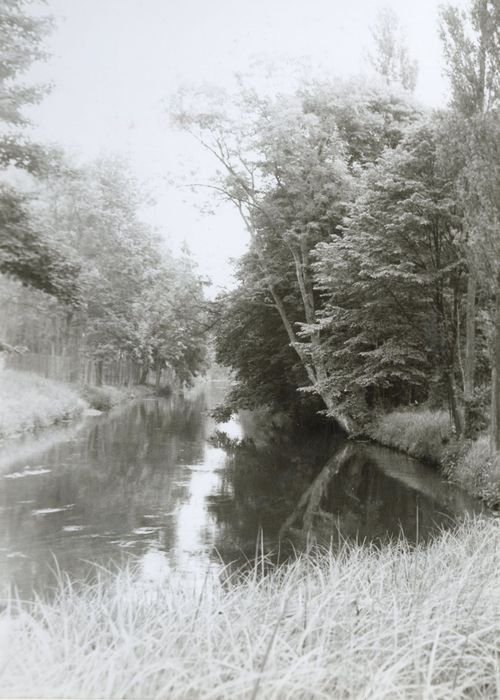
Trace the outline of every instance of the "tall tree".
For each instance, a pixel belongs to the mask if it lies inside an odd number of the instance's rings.
[[[413,92],[416,86],[418,73],[418,65],[416,60],[410,58],[404,35],[395,11],[387,7],[379,10],[375,24],[371,31],[374,49],[368,55],[369,63],[382,78],[388,86],[398,84],[408,91]]]
[[[457,432],[462,431],[455,386],[457,359],[458,308],[462,291],[463,261],[454,240],[461,225],[460,209],[453,195],[454,177],[444,151],[440,148],[442,125],[437,121],[419,125],[411,130],[396,149],[388,149],[379,162],[367,169],[361,180],[356,199],[350,206],[343,228],[343,235],[320,245],[317,250],[317,279],[326,300],[320,323],[326,331],[324,349],[329,365],[329,381],[341,394],[341,401],[362,412],[365,400],[387,406],[427,396],[434,375],[446,392]]]
[[[441,15],[441,32],[448,74],[452,90],[452,105],[457,116],[455,127],[459,134],[457,152],[461,153],[463,162],[461,182],[461,193],[465,208],[466,233],[464,244],[469,267],[466,314],[466,338],[464,395],[466,406],[466,428],[470,427],[474,387],[476,344],[475,339],[477,283],[482,270],[489,269],[495,295],[498,299],[498,308],[492,363],[491,440],[492,450],[500,450],[500,363],[500,334],[500,250],[496,242],[499,234],[495,204],[499,201],[498,183],[495,179],[498,168],[498,156],[496,124],[499,118],[500,78],[500,0],[473,0],[468,14],[450,6],[443,8]],[[485,212],[490,213],[485,226]]]
[[[36,175],[45,174],[58,160],[59,156],[53,149],[45,148],[31,142],[25,135],[25,128],[29,123],[23,111],[25,107],[38,102],[46,92],[46,86],[24,84],[22,78],[33,62],[45,58],[42,42],[52,26],[52,21],[49,17],[33,16],[29,13],[31,3],[26,0],[1,0],[0,7],[0,170],[9,167],[20,168]],[[75,279],[77,268],[74,262],[53,246],[51,241],[36,228],[29,214],[29,198],[21,194],[6,183],[7,178],[4,171],[0,186],[0,272],[15,276],[24,283],[55,296],[66,303],[75,304],[79,303],[79,292]]]
[[[388,141],[397,141],[401,134],[403,121],[412,119],[412,110],[399,99],[373,90],[365,94],[359,86],[312,85],[291,96],[280,96],[275,100],[259,98],[254,92],[243,91],[237,104],[223,105],[220,93],[207,105],[201,105],[199,93],[195,95],[196,104],[189,108],[178,105],[173,115],[179,126],[193,135],[214,157],[221,168],[209,186],[236,206],[250,235],[250,249],[259,274],[250,273],[244,284],[252,289],[254,298],[273,307],[281,322],[290,346],[298,358],[308,379],[308,389],[319,394],[328,412],[349,430],[351,419],[339,410],[334,394],[321,390],[327,379],[319,331],[315,325],[318,297],[313,288],[311,253],[317,243],[335,233],[344,213],[357,173],[367,162],[379,156]]]

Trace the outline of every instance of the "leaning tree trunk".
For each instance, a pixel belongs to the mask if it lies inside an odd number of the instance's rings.
[[[490,436],[490,449],[492,454],[497,454],[500,450],[500,268],[496,274],[495,306],[494,313],[494,332],[492,354],[491,395]]]

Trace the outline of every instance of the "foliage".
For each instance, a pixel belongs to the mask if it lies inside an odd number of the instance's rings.
[[[487,112],[497,104],[500,97],[500,46],[499,42],[500,22],[500,4],[498,0],[472,0],[468,13],[453,6],[444,6],[441,11],[441,24],[440,31],[445,55],[446,69],[452,87],[453,105],[457,112],[466,117],[472,117],[480,113]]]
[[[457,307],[462,290],[463,262],[454,240],[461,225],[460,208],[453,194],[453,172],[449,172],[447,156],[440,147],[440,119],[421,122],[411,129],[398,147],[386,151],[379,161],[367,169],[360,180],[357,197],[351,205],[343,226],[343,234],[317,246],[316,279],[325,300],[318,327],[325,330],[323,348],[329,374],[324,390],[341,393],[340,400],[348,402],[353,396],[384,405],[386,399],[394,402],[407,400],[406,389],[413,386],[415,399],[426,395],[433,372],[445,381],[456,372]]]
[[[92,409],[100,411],[107,411],[123,402],[129,395],[121,388],[104,385],[99,387],[86,385],[79,387],[79,394]]]
[[[400,84],[405,90],[413,91],[416,86],[418,71],[418,63],[410,58],[399,23],[396,13],[391,9],[386,7],[379,10],[376,23],[372,30],[372,37],[375,50],[368,55],[369,60],[374,69],[384,80],[388,84]]]
[[[243,218],[251,237],[250,251],[239,269],[241,291],[225,301],[230,304],[236,302],[235,315],[240,302],[254,307],[252,334],[261,341],[254,344],[257,353],[255,366],[268,367],[269,358],[257,349],[273,344],[273,357],[286,357],[292,349],[302,370],[289,372],[285,382],[275,381],[269,386],[268,401],[278,401],[278,393],[272,400],[271,393],[287,384],[304,387],[317,394],[335,417],[342,420],[332,403],[333,394],[322,392],[325,369],[320,347],[320,332],[313,326],[320,299],[315,290],[311,264],[311,253],[317,244],[335,234],[354,191],[357,177],[366,165],[379,157],[386,146],[395,146],[401,139],[406,125],[415,119],[416,111],[402,97],[354,83],[348,85],[306,84],[294,95],[275,99],[259,98],[253,93],[243,91],[237,104],[223,105],[220,94],[207,96],[208,105],[198,109],[181,104],[175,114],[176,122],[200,141],[224,168],[210,186],[236,206]],[[255,371],[245,378],[245,388],[240,381],[241,398],[256,403],[263,385]],[[256,314],[257,308],[270,310],[284,331],[271,340],[265,330],[271,317],[268,312]],[[224,347],[232,314],[226,313],[218,337]],[[241,370],[238,357],[245,362],[240,352],[230,363],[237,371]],[[229,336],[236,341],[238,330],[236,326]],[[297,333],[301,324],[305,324],[302,336]],[[249,326],[239,324],[239,331]]]
[[[26,85],[21,79],[33,62],[46,57],[42,46],[44,37],[51,30],[52,22],[49,17],[35,16],[29,13],[31,3],[26,0],[2,0],[0,18],[0,165],[3,170],[2,179],[6,180],[5,169],[14,168],[45,176],[57,162],[59,155],[54,149],[42,147],[29,141],[22,129],[29,124],[23,112],[24,107],[38,102],[46,91],[46,87]],[[73,259],[64,255],[63,251],[54,246],[50,237],[40,232],[28,213],[28,204],[25,197],[0,181],[0,271],[16,277],[26,284],[52,295],[64,303],[77,306],[80,300],[79,288],[74,278],[78,273],[78,267]]]
[[[158,234],[140,220],[139,211],[146,198],[140,186],[130,174],[126,164],[118,158],[107,158],[78,168],[62,163],[58,172],[54,172],[40,188],[30,214],[38,229],[51,239],[54,247],[76,262],[80,271],[74,281],[80,292],[80,309],[70,317],[63,315],[60,322],[63,326],[66,346],[71,351],[78,347],[91,357],[103,363],[117,357],[131,357],[146,370],[150,367],[159,372],[166,368],[171,368],[182,382],[189,382],[191,376],[203,370],[205,353],[205,303],[203,299],[203,286],[187,253],[176,260],[164,246]]]
[[[55,297],[64,303],[76,306],[80,305],[80,288],[77,278],[80,269],[78,263],[51,244],[49,239],[36,230],[31,219],[27,200],[8,186],[0,183],[0,272],[16,277],[25,284]]]
[[[236,386],[233,386],[225,403],[230,413],[240,409],[253,409],[263,406],[269,406],[275,411],[285,411],[293,414],[302,411],[313,411],[319,408],[318,402],[310,394],[297,394],[297,387],[307,382],[307,376],[295,353],[289,344],[285,329],[276,321],[276,310],[265,301],[265,295],[253,294],[242,285],[235,290],[216,300],[218,319],[216,326],[216,359],[218,363],[235,368]],[[252,264],[250,255],[242,261],[241,266]]]

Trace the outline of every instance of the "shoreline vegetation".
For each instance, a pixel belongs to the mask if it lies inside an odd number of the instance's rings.
[[[0,441],[15,437],[21,434],[47,428],[63,422],[67,422],[77,419],[89,410],[104,412],[130,399],[150,392],[150,388],[139,386],[129,387],[72,385],[46,378],[33,373],[9,369],[0,369]]]
[[[491,508],[497,508],[500,504],[500,461],[491,457],[487,435],[483,434],[474,440],[457,441],[454,436],[448,413],[442,410],[421,409],[396,411],[376,417],[366,428],[363,434],[378,444],[391,448],[436,467],[445,478],[457,484],[471,495],[482,500]],[[127,387],[78,385],[70,385],[45,378],[33,373],[7,369],[0,371],[0,440],[9,439],[23,433],[42,429],[78,418],[87,410],[104,412],[130,399],[151,392],[150,388],[142,386]]]
[[[87,581],[73,582],[61,575],[53,597],[26,602],[12,597],[0,619],[0,632],[3,638],[0,684],[2,695],[11,697],[244,698],[410,697],[457,698],[468,696],[495,697],[500,694],[500,671],[497,643],[500,630],[498,569],[500,565],[500,523],[491,517],[468,520],[453,531],[443,531],[433,541],[412,548],[404,539],[380,546],[343,543],[338,551],[314,550],[274,569],[263,560],[227,579],[210,570],[204,579],[190,582],[181,571],[168,571],[162,580],[151,581],[138,565],[115,573],[98,568]]]
[[[487,434],[483,433],[474,439],[457,439],[454,434],[448,412],[441,410],[420,409],[396,411],[377,417],[366,430],[366,435],[375,442],[394,449],[428,463],[437,468],[442,475],[462,488],[471,495],[482,500],[491,508],[498,509],[500,505],[500,460],[498,454],[492,456]]]

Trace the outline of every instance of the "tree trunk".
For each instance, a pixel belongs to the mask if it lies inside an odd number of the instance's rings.
[[[464,432],[467,437],[471,437],[474,430],[474,414],[473,405],[475,378],[475,366],[476,362],[475,345],[476,296],[477,282],[474,273],[469,272],[467,283],[466,310],[466,332],[465,355],[464,380]]]
[[[138,383],[141,385],[147,384],[146,383],[148,377],[149,369],[149,363],[145,363],[142,368],[141,371]]]
[[[449,369],[446,373],[446,379],[448,394],[448,403],[455,430],[456,435],[459,436],[462,434],[462,423],[456,395],[456,387],[453,369]]]
[[[99,386],[98,387],[102,386],[103,378],[103,361],[104,360],[100,359],[96,361],[96,386]]]
[[[160,387],[161,379],[163,368],[160,366],[156,368],[156,377],[155,384],[157,391]]]
[[[494,332],[492,358],[491,393],[490,435],[490,450],[493,455],[500,451],[500,269],[496,276],[495,310],[494,313]]]

